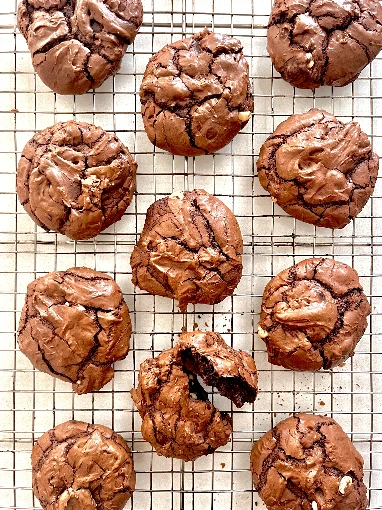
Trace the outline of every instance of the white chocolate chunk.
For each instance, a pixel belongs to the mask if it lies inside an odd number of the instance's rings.
[[[318,510],[318,506],[316,501],[312,501],[311,503],[312,507],[313,510]]]
[[[170,195],[170,198],[173,198],[183,200],[184,196],[184,192],[182,191],[178,191],[180,192],[175,192]]]
[[[268,337],[269,336],[267,331],[266,331],[260,326],[258,326],[258,330],[257,333],[260,338],[264,339]]]
[[[98,179],[95,175],[91,174],[93,175],[89,175],[86,179],[82,179],[82,185],[88,186],[92,186]]]
[[[307,66],[310,70],[314,65],[314,61],[312,60],[313,61],[309,61],[307,65]]]
[[[353,481],[351,477],[349,476],[344,476],[340,481],[338,490],[343,496],[345,493],[345,491],[347,487],[353,483]]]
[[[65,304],[65,306],[70,306],[70,303],[66,301]]]
[[[86,310],[85,307],[79,304],[78,305],[77,303],[76,308],[82,311]]]
[[[241,121],[243,122],[248,121],[251,116],[251,112],[249,111],[245,111],[247,112],[239,112],[238,116]]]

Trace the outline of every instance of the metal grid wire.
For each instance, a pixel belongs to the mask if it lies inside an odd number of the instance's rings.
[[[346,121],[355,118],[370,137],[375,151],[382,154],[382,59],[376,59],[353,85],[338,89],[324,87],[314,92],[293,89],[273,71],[266,49],[266,27],[272,0],[144,0],[144,25],[124,59],[121,71],[95,92],[75,97],[58,96],[48,90],[34,73],[26,43],[15,27],[16,0],[0,2],[0,259],[0,509],[40,509],[31,491],[30,453],[33,442],[48,429],[70,418],[104,424],[121,433],[132,447],[137,474],[137,489],[126,509],[215,509],[224,510],[264,508],[252,485],[248,457],[254,440],[292,412],[305,411],[331,415],[341,424],[365,458],[365,482],[369,488],[370,510],[382,509],[382,321],[381,312],[382,252],[381,179],[377,183],[375,194],[357,219],[343,230],[334,232],[295,221],[274,204],[258,183],[255,161],[262,143],[280,122],[293,113],[302,112],[314,106],[324,108]],[[127,391],[136,383],[140,362],[171,346],[185,324],[191,330],[194,324],[220,332],[230,345],[253,352],[260,374],[260,392],[257,401],[238,410],[213,390],[209,396],[219,409],[232,411],[235,429],[230,442],[214,454],[191,463],[161,458],[143,441],[140,432],[140,418]],[[215,155],[195,158],[174,157],[152,147],[143,129],[138,93],[142,76],[149,57],[164,45],[206,27],[240,37],[249,62],[255,102],[253,119],[231,144]],[[19,204],[15,192],[15,171],[22,148],[35,131],[68,119],[91,122],[117,134],[135,156],[139,164],[136,197],[121,221],[92,241],[72,242],[63,236],[39,230]],[[133,320],[132,348],[127,358],[116,364],[116,378],[98,393],[79,396],[72,393],[70,385],[33,370],[29,362],[17,349],[16,330],[28,282],[52,270],[61,270],[80,264],[111,274],[122,288]],[[153,201],[177,190],[203,188],[222,199],[236,213],[244,238],[244,274],[234,296],[215,306],[195,306],[185,315],[180,314],[171,300],[150,296],[132,287],[129,258],[143,225],[146,210]],[[256,335],[262,291],[270,278],[282,269],[310,256],[333,256],[357,269],[373,308],[370,324],[352,359],[332,372],[296,373],[269,365],[262,341]]]

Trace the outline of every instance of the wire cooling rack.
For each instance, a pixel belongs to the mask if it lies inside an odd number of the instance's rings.
[[[46,430],[70,418],[108,425],[121,433],[132,447],[137,474],[137,489],[126,509],[223,510],[265,508],[252,488],[248,457],[254,440],[291,413],[303,411],[332,415],[346,430],[365,459],[365,481],[369,488],[370,510],[382,509],[382,309],[382,186],[379,178],[374,195],[357,219],[342,230],[334,232],[299,222],[286,215],[259,186],[255,162],[262,143],[280,122],[293,113],[303,112],[314,106],[324,108],[346,121],[356,118],[372,141],[375,152],[382,154],[382,58],[374,61],[354,84],[338,89],[324,87],[314,92],[293,89],[275,73],[266,52],[266,26],[271,7],[271,0],[144,0],[144,22],[134,44],[125,56],[121,71],[93,93],[75,97],[57,96],[45,87],[34,72],[26,43],[15,27],[16,0],[2,1],[0,7],[0,275],[0,509],[40,509],[32,494],[30,459],[32,443]],[[232,411],[234,424],[233,440],[214,454],[191,463],[160,458],[141,437],[139,416],[127,391],[135,384],[140,362],[172,345],[184,324],[190,329],[195,325],[220,332],[229,344],[253,352],[260,374],[260,395],[255,403],[238,410],[212,390],[210,397],[219,409]],[[143,129],[138,93],[142,76],[149,57],[164,45],[206,27],[240,37],[249,63],[255,102],[254,118],[229,146],[213,156],[192,158],[174,157],[152,147]],[[15,192],[15,172],[20,153],[35,131],[68,119],[92,122],[118,135],[135,156],[139,164],[136,197],[122,220],[92,241],[72,242],[60,235],[44,232],[35,226],[19,204]],[[81,264],[111,274],[122,288],[133,320],[132,348],[126,360],[116,364],[116,378],[98,393],[79,396],[72,393],[70,385],[33,370],[27,358],[17,350],[16,330],[28,282],[49,271],[64,269]],[[215,306],[195,306],[182,316],[171,300],[144,294],[132,286],[129,258],[143,225],[146,210],[153,201],[177,190],[203,188],[221,198],[237,215],[244,238],[244,274],[234,296]],[[296,373],[269,365],[262,341],[256,335],[262,291],[268,280],[282,269],[312,255],[335,257],[357,269],[373,310],[369,326],[352,360],[332,372]]]

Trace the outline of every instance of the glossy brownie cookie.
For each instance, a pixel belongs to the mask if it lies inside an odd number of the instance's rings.
[[[40,226],[46,230],[53,230],[76,240],[92,238],[120,219],[131,201],[135,188],[137,165],[127,148],[122,144],[118,138],[93,125],[81,122],[69,121],[59,123],[34,135],[24,148],[17,170],[17,191],[19,200],[31,218]]]
[[[377,177],[379,162],[378,156],[373,152],[367,135],[361,131],[359,124],[355,122],[344,124],[326,111],[316,109],[312,109],[304,114],[297,114],[282,122],[262,146],[257,164],[258,174],[261,185],[271,194],[273,200],[290,215],[302,221],[326,228],[344,228],[363,208],[373,192]]]
[[[131,334],[131,323],[128,308],[119,287],[113,279],[107,275],[87,268],[72,268],[65,271],[53,272],[37,279],[28,285],[26,300],[20,320],[18,341],[20,349],[29,359],[35,368],[65,381],[71,382],[74,391],[79,394],[99,390],[114,377],[113,362],[125,358],[129,350],[129,342]]]
[[[341,86],[347,85],[356,79],[364,68],[377,56],[382,47],[382,8],[378,0],[276,0],[269,21],[267,37],[268,41],[267,48],[276,69],[288,83],[299,88],[314,89],[322,85]]]
[[[32,450],[33,492],[44,510],[121,510],[134,491],[135,487],[136,476],[130,449],[123,438],[107,427],[75,421],[68,421],[43,434],[35,444]]]
[[[216,387],[220,394],[230,399],[237,407],[241,407],[246,403],[251,403],[255,401],[258,389],[257,385],[258,379],[255,361],[249,354],[241,350],[236,350],[228,346],[219,333],[197,331],[181,333],[175,349],[175,356],[179,363],[189,371],[201,377],[205,384]]]
[[[200,33],[166,46],[151,58],[145,72],[140,91],[143,120],[146,132],[153,144],[176,155],[193,156],[215,152],[228,144],[247,123],[253,110],[253,102],[248,65],[243,55],[241,42],[229,36],[211,32],[206,29]]]
[[[352,355],[367,326],[367,317],[370,313],[371,308],[355,270],[345,264],[331,259],[306,259],[281,272],[269,282],[264,290],[258,333],[266,344],[269,362],[290,369],[304,371],[316,371],[322,368],[329,369],[339,365]]]
[[[286,419],[264,435],[253,447],[251,455],[251,469],[255,488],[269,510],[365,510],[367,506],[366,488],[363,482],[363,459],[339,424],[327,417],[302,413]]]
[[[217,304],[233,293],[240,280],[242,273],[242,236],[235,216],[220,200],[202,190],[194,190],[175,194],[157,201],[149,207],[142,234],[131,256],[132,280],[139,288],[153,294],[178,299],[180,311],[185,311],[189,303]]]
[[[142,23],[143,12],[141,0],[22,0],[18,8],[17,26],[25,38],[31,53],[33,66],[43,82],[57,94],[83,94],[90,89],[98,88],[109,77],[117,73],[128,45],[132,43]]]
[[[186,371],[177,361],[174,355],[174,349],[170,349],[163,352],[154,359],[148,359],[141,364],[137,389],[131,390],[131,394],[142,418],[142,437],[151,444],[159,455],[191,461],[201,456],[209,454],[227,443],[232,432],[232,421],[229,415],[216,409],[209,401],[207,395],[194,376]]]

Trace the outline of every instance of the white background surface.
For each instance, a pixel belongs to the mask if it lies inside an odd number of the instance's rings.
[[[126,507],[137,510],[202,509],[224,510],[263,507],[254,491],[249,470],[249,454],[253,441],[292,412],[317,412],[333,416],[351,437],[365,458],[365,481],[370,489],[370,509],[382,509],[382,351],[381,347],[382,217],[382,186],[379,178],[374,196],[357,219],[343,230],[334,232],[299,222],[285,215],[259,185],[255,162],[262,143],[280,122],[292,113],[303,112],[314,106],[324,108],[346,121],[356,119],[372,140],[374,150],[382,155],[382,58],[373,62],[353,85],[337,89],[325,87],[313,92],[293,89],[274,72],[266,50],[266,25],[271,7],[271,0],[172,0],[144,0],[144,25],[125,57],[121,71],[98,90],[83,96],[56,96],[35,76],[25,41],[15,28],[15,0],[2,1],[0,7],[0,408],[0,508],[21,509],[40,508],[31,491],[30,449],[34,440],[51,427],[69,419],[92,421],[115,428],[132,446],[137,474],[137,491]],[[214,454],[190,463],[158,457],[141,438],[139,416],[127,391],[134,385],[140,362],[172,345],[184,322],[190,330],[196,322],[201,329],[216,329],[232,346],[253,352],[260,374],[260,394],[255,404],[233,409],[234,426],[233,440]],[[241,38],[249,62],[256,108],[252,120],[231,144],[215,155],[195,158],[174,157],[152,147],[144,131],[140,113],[138,90],[148,58],[165,44],[202,29],[205,25]],[[15,170],[20,153],[35,131],[68,119],[92,122],[117,133],[138,161],[137,195],[122,220],[92,241],[72,243],[63,236],[41,231],[23,210],[15,194]],[[49,271],[65,269],[74,265],[84,265],[111,274],[121,286],[133,320],[132,348],[126,360],[116,364],[116,379],[96,394],[74,396],[69,385],[33,370],[28,360],[18,351],[15,333],[28,282]],[[244,238],[244,274],[234,296],[215,306],[190,306],[187,315],[180,314],[171,300],[147,295],[132,287],[129,259],[149,205],[166,194],[199,186],[221,198],[236,213]],[[373,310],[370,326],[358,346],[354,358],[332,372],[296,373],[268,365],[263,343],[256,334],[262,292],[268,280],[279,271],[311,255],[333,256],[353,266],[359,273]],[[213,391],[212,402],[222,410],[231,410],[231,404]]]

